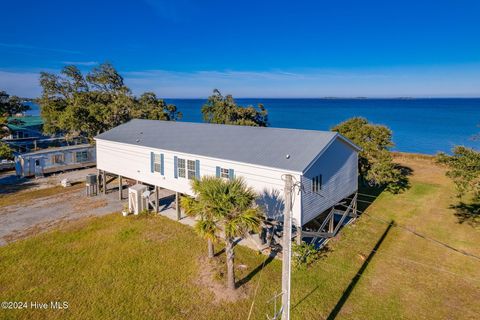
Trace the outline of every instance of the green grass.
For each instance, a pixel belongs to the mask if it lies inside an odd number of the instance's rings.
[[[151,216],[123,218],[119,213],[100,218],[94,218],[71,225],[67,228],[8,245],[0,250],[0,300],[17,301],[34,301],[67,300],[71,306],[65,311],[10,310],[2,311],[5,318],[21,315],[30,319],[58,318],[83,319],[142,319],[154,317],[160,319],[235,319],[238,313],[246,314],[251,300],[247,298],[233,304],[210,304],[214,296],[208,290],[197,285],[199,257],[206,256],[206,244],[195,235],[192,229],[163,217]],[[240,246],[237,250],[237,262],[249,266],[247,270],[236,270],[239,280],[262,263],[264,257]],[[267,286],[278,286],[281,263],[273,260],[262,277]],[[259,295],[263,305],[270,290],[265,290]],[[246,285],[252,287],[257,278]],[[261,317],[258,309],[255,317]],[[268,284],[266,279],[272,279],[272,283]]]
[[[0,301],[36,301],[67,300],[71,306],[64,311],[12,310],[0,310],[0,318],[57,319],[63,318],[78,319],[90,318],[123,319],[246,319],[252,302],[257,282],[259,286],[251,319],[265,319],[266,312],[272,315],[273,303],[266,302],[280,289],[281,262],[276,260],[269,263],[262,272],[255,273],[245,287],[247,298],[233,302],[213,303],[213,294],[198,283],[199,258],[206,255],[206,243],[196,236],[191,228],[159,216],[125,217],[116,214],[98,218],[92,218],[69,224],[61,229],[14,243],[0,249]],[[339,319],[475,319],[480,313],[480,278],[478,274],[479,262],[394,227],[389,229],[367,265],[367,259],[389,226],[364,214],[358,221],[342,230],[340,236],[329,243],[327,256],[307,269],[292,273],[292,319],[323,319],[336,314]],[[410,189],[400,195],[382,194],[367,210],[369,215],[398,223],[480,256],[480,230],[471,225],[459,223],[450,206],[458,202],[454,195],[453,187],[441,168],[434,166],[428,159],[401,157],[402,164],[413,169]],[[265,257],[243,247],[237,247],[236,265],[245,264],[247,269],[237,269],[237,279],[243,278],[260,266]]]

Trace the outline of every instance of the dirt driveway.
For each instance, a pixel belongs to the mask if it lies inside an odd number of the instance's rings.
[[[12,241],[46,230],[67,220],[73,220],[88,216],[98,216],[114,212],[120,212],[126,200],[119,202],[117,191],[93,197],[86,197],[84,188],[80,185],[73,186],[69,188],[60,190],[58,194],[49,195],[26,201],[15,202],[16,198],[28,196],[26,193],[41,189],[55,188],[63,178],[69,178],[71,182],[84,181],[86,174],[94,171],[92,169],[80,170],[40,179],[18,180],[5,174],[0,177],[0,196],[8,197],[9,201],[6,206],[0,207],[0,246]]]

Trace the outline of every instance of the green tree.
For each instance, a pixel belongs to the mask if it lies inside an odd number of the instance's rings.
[[[135,117],[150,119],[175,120],[181,117],[175,106],[166,104],[162,99],[158,99],[153,93],[143,94],[140,98],[136,98],[124,83],[124,79],[111,64],[106,63],[94,68],[84,76],[76,66],[65,66],[59,75],[43,72],[40,76],[40,82],[42,89],[42,95],[39,100],[41,107],[41,113],[44,120],[44,131],[49,134],[60,133],[65,133],[67,137],[80,136],[91,138],[98,134],[121,124]]]
[[[265,127],[269,125],[268,120],[268,112],[262,104],[258,104],[258,108],[251,106],[243,107],[238,105],[231,95],[223,96],[218,89],[214,89],[213,94],[208,99],[201,109],[204,121],[209,123],[241,125],[250,126],[258,126]]]
[[[27,105],[23,104],[21,99],[15,96],[11,96],[4,91],[0,91],[0,138],[2,138],[9,134],[7,126],[10,123],[20,124],[22,120],[9,120],[9,116],[10,117],[18,113],[22,113],[29,110],[31,108]],[[13,152],[9,146],[5,142],[0,142],[0,158],[5,159],[13,159]]]
[[[445,164],[448,168],[446,175],[452,179],[457,187],[458,195],[460,197],[471,191],[476,199],[480,199],[480,152],[473,149],[462,146],[456,146],[453,150],[453,155],[448,155],[444,153],[439,153],[436,158],[437,162],[440,163]]]
[[[12,159],[13,157],[13,152],[11,148],[5,143],[4,142],[0,142],[0,159]]]
[[[255,204],[256,194],[252,189],[248,187],[243,179],[237,178],[229,180],[213,177],[203,177],[201,180],[192,182],[192,187],[195,194],[197,203],[201,203],[198,209],[196,208],[197,204],[190,207],[192,210],[198,210],[200,219],[204,218],[202,225],[195,229],[203,235],[208,233],[208,237],[218,237],[220,229],[224,237],[227,269],[227,287],[230,289],[235,289],[235,283],[234,260],[235,255],[234,248],[234,241],[236,237],[240,237],[251,231],[258,230],[261,222],[261,217],[260,210]]]
[[[168,104],[162,99],[158,99],[154,92],[145,92],[136,100],[138,107],[133,115],[137,118],[156,120],[166,120],[170,121],[182,119],[182,113],[178,111],[176,106],[172,104]]]
[[[366,118],[356,117],[343,122],[332,128],[332,131],[338,132],[363,149],[359,154],[359,172],[361,177],[364,182],[371,186],[384,186],[389,190],[393,192],[398,192],[405,186],[403,172],[393,161],[393,157],[388,149],[394,146],[392,139],[392,132],[387,126],[370,124]]]
[[[11,116],[16,114],[18,113],[22,113],[29,110],[31,108],[27,105],[23,104],[21,99],[19,97],[15,96],[11,96],[4,91],[0,91],[0,116],[5,117]]]

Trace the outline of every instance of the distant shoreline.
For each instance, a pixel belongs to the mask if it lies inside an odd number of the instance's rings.
[[[470,138],[480,132],[480,98],[441,98],[389,99],[336,99],[292,98],[286,99],[274,98],[240,98],[235,100],[241,105],[255,105],[262,103],[268,109],[270,127],[328,131],[337,124],[352,117],[364,117],[373,123],[386,125],[393,131],[394,151],[432,155],[440,152],[450,152],[455,145],[460,145],[480,149],[480,141],[474,141]],[[191,122],[203,122],[201,108],[206,99],[165,99],[167,103],[173,103],[183,114],[182,121]],[[39,108],[34,104],[31,112],[26,113],[32,115],[40,115]]]
[[[233,97],[237,100],[252,100],[256,99],[269,100],[480,100],[480,97],[407,97],[409,96],[401,97],[337,97],[333,96],[331,97],[328,96],[324,97]],[[205,100],[209,97],[190,97],[186,98],[172,97],[167,97],[163,100]],[[36,98],[22,98],[23,102],[28,102],[35,103]]]

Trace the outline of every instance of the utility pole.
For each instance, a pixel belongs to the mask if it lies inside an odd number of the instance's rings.
[[[291,175],[287,174],[285,177],[285,208],[284,213],[283,236],[283,249],[282,253],[283,257],[282,274],[282,320],[290,320],[290,293],[291,271],[291,250],[292,228],[292,194],[293,184]]]

